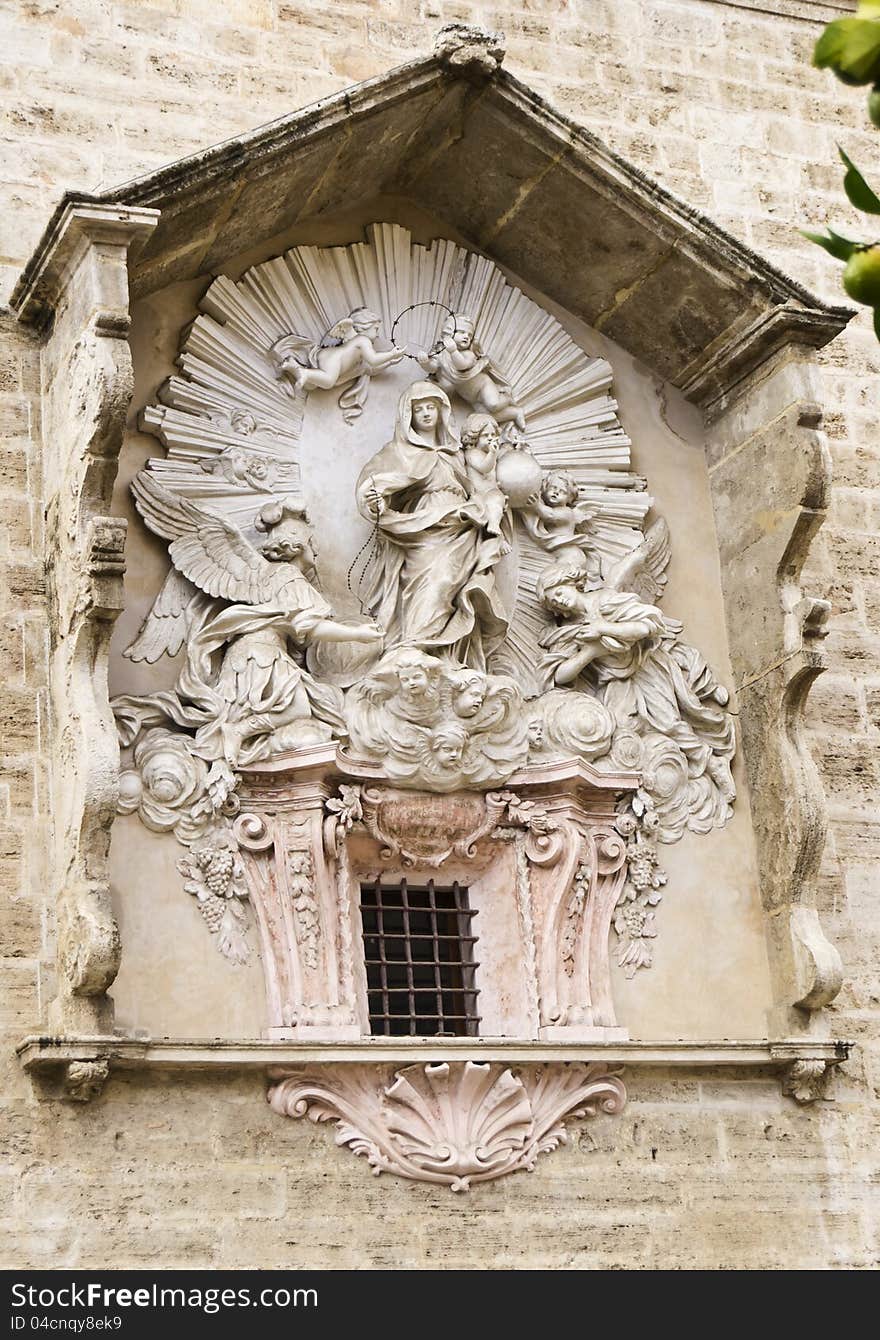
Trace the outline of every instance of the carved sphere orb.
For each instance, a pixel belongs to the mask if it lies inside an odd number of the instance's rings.
[[[515,509],[524,507],[529,497],[540,490],[543,474],[541,466],[532,454],[526,449],[512,449],[500,456],[497,462],[496,475],[498,486],[507,497],[511,507]]]
[[[119,783],[119,808],[122,813],[132,813],[140,803],[143,792],[143,785],[139,774],[132,770],[125,770],[120,774]]]

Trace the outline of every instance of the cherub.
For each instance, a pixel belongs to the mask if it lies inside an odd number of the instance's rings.
[[[429,742],[430,753],[435,764],[443,771],[460,768],[469,739],[468,733],[463,727],[450,723],[446,723],[432,733]]]
[[[416,355],[421,367],[449,394],[455,393],[476,411],[493,417],[499,425],[513,422],[521,432],[525,431],[525,419],[522,409],[516,404],[513,390],[506,378],[482,351],[474,338],[475,326],[470,318],[452,313],[443,323],[440,340],[433,349]]]
[[[591,549],[589,537],[589,524],[597,514],[598,507],[590,503],[578,501],[579,493],[577,482],[570,473],[552,469],[544,474],[540,491],[530,495],[525,508],[519,512],[528,533],[545,551],[552,552],[560,562],[569,557],[573,558],[578,551],[585,553]],[[576,552],[571,554],[565,553],[569,548]]]
[[[487,676],[481,672],[468,669],[453,670],[449,675],[452,691],[452,708],[458,718],[469,719],[478,715],[485,703],[489,687]]]
[[[305,394],[312,390],[346,387],[338,400],[346,422],[350,422],[362,412],[370,377],[401,361],[406,351],[396,346],[385,352],[376,351],[375,344],[381,329],[380,317],[362,306],[335,323],[318,342],[297,334],[285,336],[274,344],[271,351],[277,378],[287,381],[293,394]]]
[[[466,419],[461,435],[461,440],[470,481],[474,492],[482,502],[486,518],[485,524],[488,534],[501,535],[501,524],[507,508],[507,498],[498,486],[495,473],[501,438],[497,422],[489,414],[472,414]]]
[[[206,473],[221,476],[229,483],[238,486],[257,490],[271,487],[277,472],[276,464],[273,458],[267,459],[237,447],[226,448],[219,456],[200,460],[201,469]]]
[[[442,711],[441,663],[412,646],[402,646],[388,653],[354,691],[354,698],[369,704],[374,709],[384,709],[397,718],[409,723],[429,726],[436,723]]]

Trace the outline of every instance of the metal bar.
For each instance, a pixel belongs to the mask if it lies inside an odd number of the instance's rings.
[[[431,922],[434,976],[436,989],[436,999],[439,1018],[442,1022],[444,1015],[444,1005],[442,993],[442,979],[440,971],[439,952],[436,897],[434,880],[430,879],[427,884]]]
[[[408,998],[409,1032],[411,1036],[416,1036],[416,1010],[414,989],[410,914],[407,881],[403,878],[400,885],[403,919],[403,945],[406,967]]]
[[[375,889],[377,927],[378,935],[380,979],[382,994],[383,1016],[389,1007],[388,995],[387,968],[384,941],[384,911],[380,897],[380,886],[377,878]],[[386,1020],[384,1031],[386,1036],[391,1036],[390,1025]]]

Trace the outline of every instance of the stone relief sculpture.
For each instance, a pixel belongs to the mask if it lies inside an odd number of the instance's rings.
[[[655,845],[725,824],[736,796],[730,769],[736,743],[725,690],[677,621],[659,611],[671,548],[665,521],[644,526],[653,503],[644,479],[630,471],[629,442],[617,419],[607,362],[586,356],[552,317],[507,282],[494,265],[447,241],[417,247],[400,227],[377,225],[364,242],[348,248],[298,248],[248,271],[236,283],[220,276],[209,288],[181,349],[181,369],[141,418],[169,451],[138,474],[132,492],[147,526],[168,541],[172,568],[127,657],[149,664],[186,650],[173,688],[114,700],[121,740],[133,751],[124,806],[189,845],[204,838],[176,819],[157,823],[155,805],[170,805],[145,759],[159,732],[192,760],[197,794],[186,803],[224,851],[241,772],[323,743],[397,787],[442,795],[504,785],[522,769],[573,759],[611,774],[638,771],[642,786],[621,798],[612,843],[626,850],[627,871],[614,924],[625,972],[650,965],[655,906],[664,882]],[[350,560],[348,588],[324,596],[305,508],[323,506],[320,467],[302,471],[308,401],[337,390],[346,421],[354,424],[373,376],[391,426],[386,441],[358,430],[349,438],[357,476],[349,512],[334,525],[333,544]],[[567,944],[585,903],[589,871],[572,846]],[[361,303],[339,317],[342,276],[357,273]],[[403,322],[407,341],[378,351],[381,323],[394,330]],[[211,857],[189,857],[188,888],[196,883]],[[359,583],[350,584],[359,545],[367,556]],[[348,669],[331,674],[335,647]],[[227,916],[227,955],[237,956]],[[413,381],[413,360],[428,378]]]
[[[658,815],[657,836],[664,841],[675,841],[685,829],[704,833],[728,821],[736,793],[730,770],[735,748],[733,720],[725,709],[729,698],[698,651],[678,639],[683,627],[628,587],[641,585],[642,590],[659,592],[669,554],[669,536],[664,522],[657,522],[649,531],[644,544],[611,570],[604,581],[577,561],[550,565],[540,576],[537,590],[546,607],[562,621],[540,639],[546,653],[543,669],[548,683],[557,687],[580,686],[584,691],[597,693],[621,730],[634,733],[642,747],[637,763],[646,776],[645,787]]]
[[[453,666],[412,647],[401,647],[383,657],[375,670],[352,689],[347,714],[352,754],[381,763],[391,782],[443,793],[467,788],[499,785],[526,762],[529,747],[527,723],[521,694],[513,680]]]
[[[524,527],[540,547],[560,558],[574,556],[568,551],[579,551],[587,556],[591,549],[590,524],[599,509],[593,504],[579,501],[579,487],[573,476],[563,471],[548,471],[543,477],[540,490],[529,497],[521,514]]]
[[[456,394],[476,411],[490,415],[500,424],[511,422],[524,431],[525,419],[522,409],[516,404],[513,390],[507,379],[483,352],[475,338],[475,322],[463,314],[451,313],[443,323],[440,340],[433,349],[418,356],[418,361],[425,372],[429,373],[448,394]]]
[[[306,394],[312,390],[345,387],[338,401],[346,423],[352,424],[362,413],[371,377],[404,359],[405,351],[396,347],[381,353],[374,347],[381,330],[381,319],[366,307],[360,307],[332,325],[320,341],[314,342],[309,337],[296,334],[286,336],[272,345],[272,354],[278,377],[284,380],[295,393]]]
[[[461,1192],[514,1171],[534,1171],[540,1154],[550,1152],[568,1140],[564,1119],[621,1112],[626,1098],[621,1079],[601,1065],[548,1068],[517,1075],[503,1066],[467,1062],[458,1070],[446,1064],[412,1065],[393,1074],[367,1071],[346,1079],[344,1086],[330,1085],[320,1070],[276,1071],[268,1101],[281,1114],[318,1122],[333,1121],[338,1127],[337,1141],[366,1159],[374,1175],[387,1172]]]
[[[415,382],[400,397],[393,439],[366,463],[356,485],[360,513],[376,524],[380,540],[375,575],[365,600],[391,646],[406,643],[451,655],[456,660],[483,670],[494,647],[503,640],[508,620],[496,588],[492,569],[501,555],[500,522],[493,499],[491,519],[483,486],[472,487],[446,392],[429,382]]]
[[[334,731],[344,731],[340,691],[314,681],[295,652],[314,640],[382,642],[382,632],[372,624],[343,625],[335,620],[332,609],[308,579],[316,575],[311,539],[303,510],[272,503],[260,511],[253,524],[267,536],[258,551],[233,524],[161,488],[145,470],[131,486],[139,509],[152,530],[170,541],[169,552],[178,570],[208,596],[233,603],[214,609],[197,630],[190,626],[186,657],[174,691],[145,697],[120,697],[115,702],[116,715],[134,739],[144,725],[160,719],[194,730],[194,749],[201,757],[225,760],[231,769],[301,745],[331,738]]]

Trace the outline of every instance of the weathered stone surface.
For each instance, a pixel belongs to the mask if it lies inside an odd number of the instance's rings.
[[[876,960],[877,791],[847,784],[830,797],[837,858],[849,873],[834,930],[859,990],[836,1001],[834,1031],[857,1036],[864,1049],[844,1104],[833,1094],[813,1110],[796,1109],[769,1080],[744,1092],[739,1079],[694,1081],[656,1071],[628,1077],[629,1115],[602,1134],[596,1122],[535,1173],[486,1188],[462,1216],[447,1194],[403,1184],[376,1188],[355,1161],[328,1149],[326,1133],[272,1116],[256,1081],[119,1077],[93,1106],[37,1105],[10,1049],[43,1009],[38,970],[17,958],[4,978],[6,998],[15,1002],[4,1044],[2,1110],[12,1215],[2,1220],[4,1263],[14,1266],[328,1266],[617,1266],[871,1268],[877,1208],[866,1188],[876,1176],[876,1107],[880,1097],[880,1061],[872,1044],[880,1011],[870,959]],[[838,303],[838,268],[798,235],[795,227],[831,216],[850,229],[832,142],[839,137],[867,165],[877,145],[865,126],[862,90],[846,90],[809,66],[808,48],[838,4],[614,0],[572,6],[545,0],[514,15],[441,0],[430,9],[432,23],[462,18],[508,29],[508,68],[688,202],[705,208],[747,245],[760,239],[775,263]],[[17,66],[0,85],[0,118],[13,150],[3,176],[5,217],[0,254],[4,292],[9,292],[64,184],[87,190],[133,177],[259,124],[428,48],[424,18],[397,0],[366,22],[361,4],[340,7],[329,31],[312,7],[253,0],[207,11],[199,0],[103,8],[87,3],[10,7],[2,22]],[[835,778],[877,752],[880,713],[875,639],[864,616],[874,572],[864,538],[842,521],[829,561],[851,594],[855,623],[827,642],[832,675],[849,686],[839,720],[819,690],[810,697],[817,761],[834,758]],[[822,353],[829,388],[823,395],[838,482],[857,490],[880,487],[876,413],[862,402],[877,381],[877,347],[863,316],[849,333]],[[7,602],[0,623],[4,676],[47,675],[38,637],[24,660],[19,608]],[[218,1164],[249,1189],[254,1168],[272,1184],[263,1205],[274,1217],[244,1220],[213,1184]],[[28,1192],[20,1179],[33,1160],[59,1173],[57,1215],[27,1231]],[[40,388],[32,340],[3,329],[5,378],[16,367],[29,394]],[[46,799],[26,817],[28,845],[46,845]],[[857,728],[851,704],[866,683],[868,718]],[[205,266],[205,241],[200,237],[181,265]],[[287,1205],[281,1212],[274,1179],[287,1166]],[[119,1185],[123,1178],[144,1200],[136,1213]],[[168,1204],[178,1174],[193,1194]],[[15,529],[16,562],[33,555]],[[159,1170],[164,1178],[161,1198],[149,1192]],[[274,219],[288,218],[282,188]],[[441,144],[445,110],[434,125]]]

